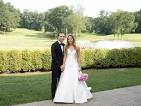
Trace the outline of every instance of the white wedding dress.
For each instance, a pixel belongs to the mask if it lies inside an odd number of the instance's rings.
[[[60,77],[59,83],[57,88],[55,96],[53,102],[57,102],[70,103],[83,103],[87,102],[87,100],[93,97],[93,96],[87,86],[85,82],[86,81],[80,81],[78,80],[79,74],[79,68],[76,56],[76,50],[72,50],[72,52],[69,48],[67,51],[68,52],[67,55],[64,71],[62,73]]]

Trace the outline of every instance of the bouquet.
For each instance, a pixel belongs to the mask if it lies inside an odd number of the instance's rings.
[[[88,74],[80,72],[79,75],[79,76],[78,80],[81,81],[86,81],[88,78]]]

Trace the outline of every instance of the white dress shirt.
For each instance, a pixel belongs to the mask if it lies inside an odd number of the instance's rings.
[[[59,45],[61,46],[62,53],[63,51],[63,45]],[[61,44],[61,43],[58,39],[59,44]]]

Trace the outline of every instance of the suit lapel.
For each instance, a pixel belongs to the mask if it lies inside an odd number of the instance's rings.
[[[60,46],[58,41],[56,42],[60,52],[61,52],[62,56],[63,54],[64,49],[62,52],[61,46]]]

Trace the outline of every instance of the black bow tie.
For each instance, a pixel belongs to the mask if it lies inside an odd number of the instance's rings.
[[[64,46],[66,44],[63,43],[58,44]]]

